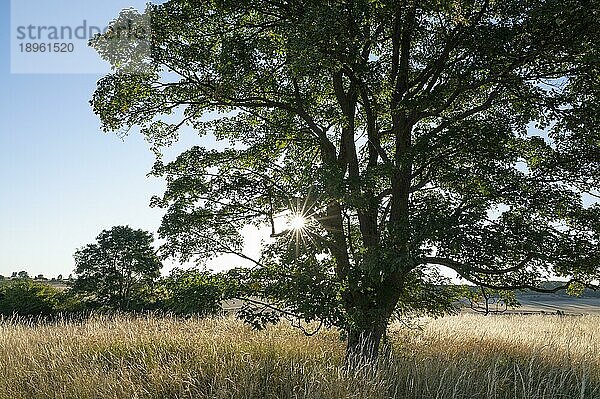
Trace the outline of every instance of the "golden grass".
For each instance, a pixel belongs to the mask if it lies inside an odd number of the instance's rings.
[[[54,325],[30,325],[8,321],[0,322],[0,399],[61,398],[258,398],[308,398],[313,399],[382,398],[529,398],[600,398],[600,359],[598,344],[600,340],[600,317],[509,316],[493,317],[462,315],[427,322],[423,332],[393,327],[390,336],[392,351],[384,356],[380,364],[349,375],[342,368],[344,345],[335,331],[327,331],[310,339],[288,326],[282,324],[257,333],[233,319],[204,320],[146,317],[97,317],[82,323],[58,323]]]

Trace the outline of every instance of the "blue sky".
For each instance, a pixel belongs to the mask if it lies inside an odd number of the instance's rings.
[[[153,156],[142,138],[134,134],[123,141],[114,135],[101,133],[99,123],[88,103],[100,74],[11,74],[10,65],[10,0],[0,0],[0,161],[0,275],[9,275],[14,271],[23,270],[52,277],[58,274],[68,275],[74,267],[72,255],[77,248],[91,242],[102,229],[121,224],[157,231],[162,211],[148,207],[151,196],[162,192],[163,182],[145,177],[154,162]],[[56,14],[47,17],[75,17],[75,21],[89,16],[76,14],[82,12],[81,8],[69,9],[68,4],[85,3],[87,13],[95,18],[105,18],[107,22],[117,15],[119,8],[131,5],[133,0],[112,0],[108,2],[78,2],[74,0],[54,0]],[[32,15],[35,15],[35,0],[14,0],[32,4]]]

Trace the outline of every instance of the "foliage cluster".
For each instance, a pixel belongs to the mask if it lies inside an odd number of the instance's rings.
[[[32,280],[26,272],[15,273],[11,279],[3,280],[0,284],[0,315],[35,316],[45,317],[69,313],[83,313],[91,311],[110,311],[133,312],[154,310],[182,314],[195,314],[204,316],[218,314],[221,310],[221,301],[224,295],[224,287],[222,275],[194,269],[186,270],[174,269],[168,277],[161,278],[160,272],[162,264],[153,246],[154,239],[151,233],[126,226],[116,226],[100,232],[95,243],[89,244],[75,252],[75,261],[77,278],[61,289],[46,282]]]
[[[196,269],[189,269],[185,270],[176,268],[172,270],[171,274],[160,282],[163,294],[162,303],[162,309],[166,311],[181,315],[193,315],[206,316],[219,314],[222,309],[221,303],[224,297],[225,285],[225,281],[220,274],[216,274],[209,271],[203,271]]]
[[[79,315],[102,312],[136,312],[151,311],[181,315],[212,316],[221,314],[222,310],[221,304],[224,297],[224,282],[223,275],[191,268],[187,270],[174,269],[170,275],[156,280],[151,287],[138,296],[135,307],[123,308],[106,303],[102,304],[94,298],[95,293],[92,288],[83,294],[73,287],[59,289],[45,282],[41,282],[30,279],[15,279],[3,281],[0,285],[0,316],[9,317],[13,316],[51,318],[58,316]]]
[[[71,313],[83,311],[84,309],[83,305],[67,291],[63,291],[46,283],[34,281],[28,278],[17,278],[19,279],[7,280],[0,284],[0,315],[7,317],[15,315],[22,316],[52,316],[62,313]]]

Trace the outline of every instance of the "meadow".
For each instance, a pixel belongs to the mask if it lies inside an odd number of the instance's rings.
[[[37,324],[14,320],[0,321],[0,399],[62,398],[161,398],[303,398],[318,399],[365,398],[495,398],[499,399],[584,398],[600,398],[600,316],[485,316],[464,314],[435,320],[422,320],[422,330],[393,325],[389,335],[389,349],[377,365],[368,365],[349,374],[343,367],[344,345],[336,331],[325,331],[314,337],[306,337],[299,331],[283,324],[271,327],[264,331],[254,331],[240,322],[230,318],[202,320],[147,316],[96,317],[80,323]]]

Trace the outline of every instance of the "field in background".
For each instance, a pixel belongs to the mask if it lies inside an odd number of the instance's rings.
[[[393,326],[390,336],[391,350],[377,367],[378,373],[372,365],[350,375],[343,370],[344,345],[336,331],[326,331],[310,339],[289,326],[279,325],[257,333],[234,319],[197,320],[145,317],[96,318],[80,324],[28,325],[7,321],[0,323],[0,398],[22,399],[39,398],[314,398],[326,399],[357,398],[530,398],[600,398],[599,316],[568,317],[548,316],[497,316],[462,315],[425,322],[423,331]]]
[[[551,294],[538,293],[530,291],[521,292],[517,291],[517,298],[522,305],[514,311],[519,312],[537,312],[554,313],[561,312],[565,314],[595,314],[600,315],[600,292],[586,289],[580,297],[569,296],[563,291]],[[546,288],[553,288],[561,282],[549,282]]]
[[[559,311],[568,314],[593,314],[600,315],[600,298],[574,298],[545,295],[545,297],[541,295],[537,297],[533,296],[519,299],[522,306],[514,310],[517,312],[536,312],[555,313]]]

